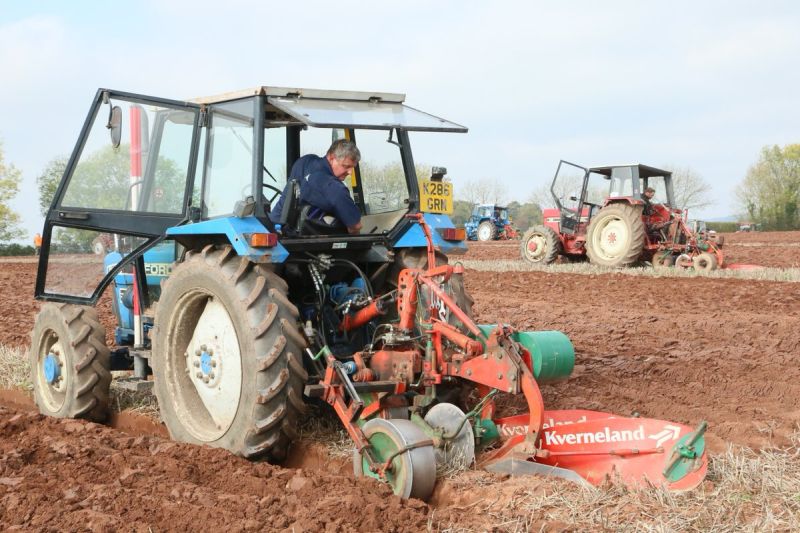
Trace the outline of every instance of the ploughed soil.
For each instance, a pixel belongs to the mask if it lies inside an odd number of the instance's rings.
[[[466,286],[475,299],[474,311],[480,323],[504,322],[523,330],[561,330],[570,337],[576,349],[576,368],[569,381],[542,387],[547,409],[585,408],[664,419],[692,425],[709,422],[708,444],[712,452],[721,452],[728,442],[759,448],[786,445],[800,423],[800,292],[796,283],[731,279],[650,277],[615,274],[596,275],[537,272],[466,271]],[[330,457],[320,444],[297,444],[288,467],[248,462],[222,451],[168,441],[162,428],[129,422],[112,427],[80,421],[51,419],[36,414],[29,399],[5,393],[0,400],[0,529],[126,531],[205,530],[386,531],[418,531],[441,522],[479,529],[491,529],[491,519],[462,504],[468,490],[443,484],[432,507],[417,501],[402,502],[376,481],[354,479],[348,460]],[[32,298],[36,269],[35,261],[11,258],[0,262],[0,345],[26,347],[39,303]],[[786,267],[800,263],[800,232],[727,234],[726,249],[737,262],[765,264],[758,254],[764,248],[782,250]],[[500,259],[489,254],[514,249],[509,259],[519,258],[517,243],[470,243],[469,259]],[[110,300],[103,298],[99,306],[101,321],[112,331]],[[488,488],[481,477],[482,491],[503,494],[511,482],[498,479]],[[530,481],[532,487],[558,481]]]
[[[745,264],[756,265],[773,268],[800,268],[800,231],[784,231],[782,232],[764,232],[730,233],[721,234],[724,238],[723,251],[726,265],[737,264]],[[509,241],[479,242],[470,242],[468,252],[460,258],[471,260],[521,260],[519,239]]]

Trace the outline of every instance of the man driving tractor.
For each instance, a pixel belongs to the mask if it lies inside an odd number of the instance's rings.
[[[300,185],[300,205],[310,205],[314,208],[309,214],[309,218],[320,220],[328,225],[342,224],[350,234],[358,234],[361,229],[361,214],[343,181],[352,171],[360,160],[361,154],[355,143],[344,139],[340,139],[333,142],[323,158],[310,153],[297,160],[292,167],[286,187],[274,208],[270,213],[270,219],[275,223],[279,223],[289,184],[294,180]]]

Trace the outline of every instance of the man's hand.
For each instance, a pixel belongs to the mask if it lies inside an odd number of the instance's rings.
[[[362,224],[363,223],[359,222],[354,225],[350,226],[347,227],[349,235],[350,234],[359,234],[362,227]]]

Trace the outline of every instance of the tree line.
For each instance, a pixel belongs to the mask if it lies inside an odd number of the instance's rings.
[[[763,230],[787,230],[800,229],[800,144],[789,144],[784,146],[765,146],[736,189],[740,220],[760,225]],[[456,225],[464,225],[476,204],[493,204],[507,207],[515,225],[522,230],[542,222],[542,208],[553,206],[548,183],[533,191],[526,200],[506,202],[508,194],[504,184],[496,179],[454,181],[455,196],[453,220]],[[0,244],[27,237],[26,232],[21,228],[21,216],[11,208],[10,203],[19,193],[23,173],[11,163],[6,161],[2,143],[0,141]],[[677,207],[697,209],[711,204],[711,188],[703,178],[690,168],[671,166]],[[364,175],[375,178],[371,188],[380,201],[393,206],[403,194],[402,172],[400,168],[364,168]],[[44,216],[66,165],[66,158],[58,157],[51,160],[37,178],[40,212]],[[418,164],[417,173],[420,178],[427,178],[429,167]],[[179,173],[170,168],[170,177],[174,179]],[[119,171],[123,179],[126,172]]]

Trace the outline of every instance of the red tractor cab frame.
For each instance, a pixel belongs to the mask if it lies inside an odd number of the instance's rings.
[[[651,260],[654,255],[670,237],[668,227],[673,219],[681,217],[681,211],[675,208],[672,172],[641,164],[603,166],[587,168],[561,159],[550,188],[555,207],[543,210],[544,225],[531,228],[522,239],[522,257],[532,263],[551,263],[560,255],[575,259],[589,258],[592,262],[607,266],[626,266],[642,260]],[[646,202],[641,194],[649,187],[656,189],[656,196],[652,202]],[[567,189],[578,190],[574,195],[566,196]]]

